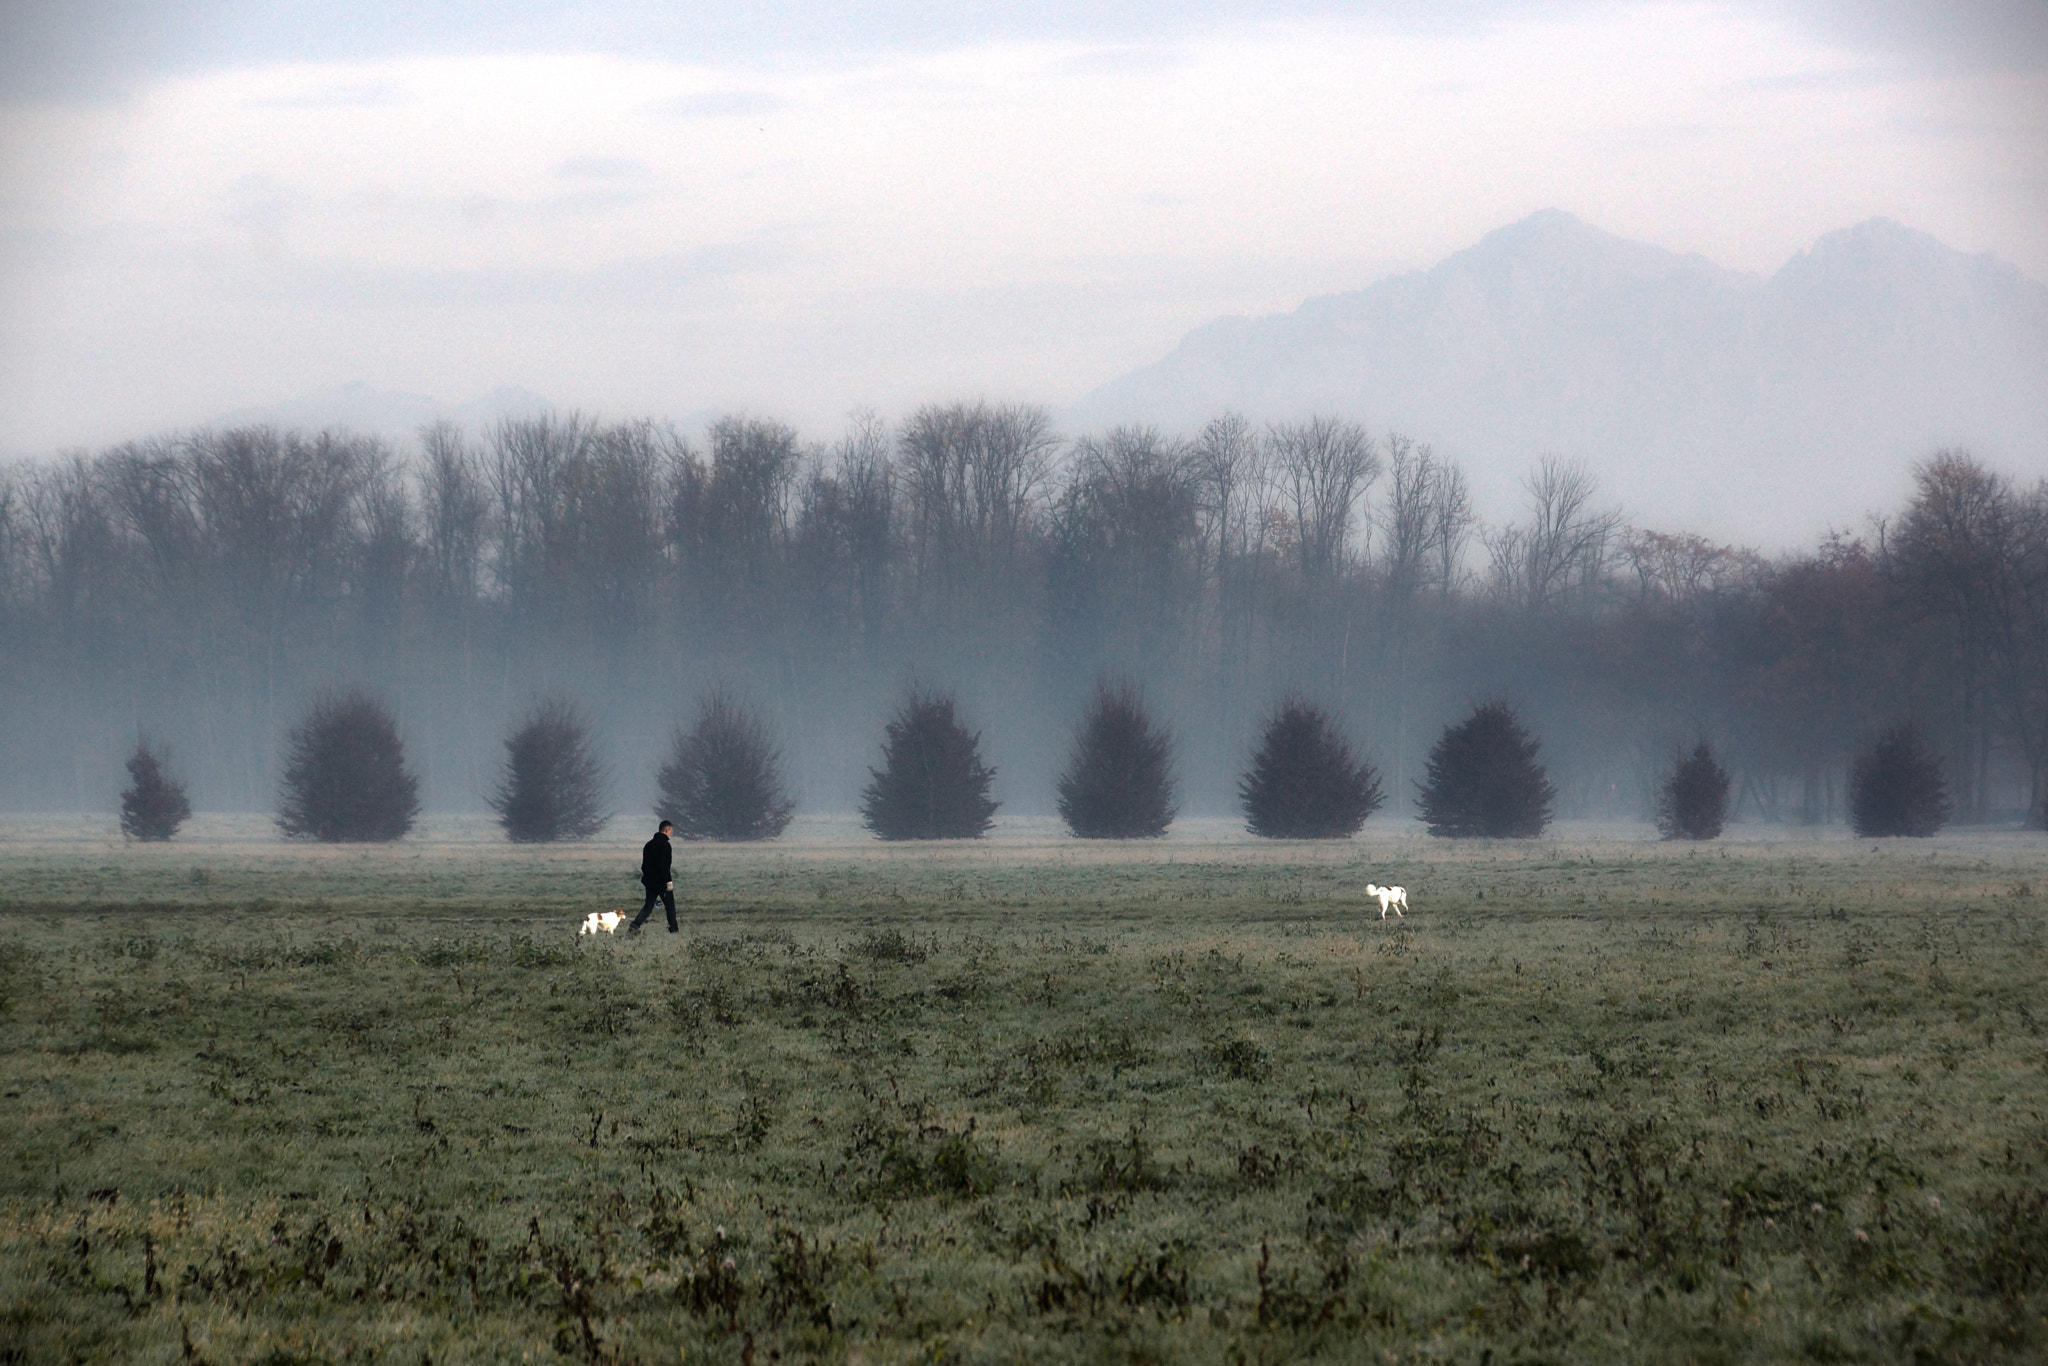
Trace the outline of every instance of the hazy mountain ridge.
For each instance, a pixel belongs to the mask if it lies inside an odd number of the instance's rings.
[[[1968,255],[1885,219],[1828,234],[1767,278],[1610,235],[1549,209],[1496,231],[1430,269],[1387,278],[1362,290],[1310,299],[1290,314],[1219,320],[1192,331],[1169,356],[1091,392],[1066,415],[1076,431],[1128,420],[1188,431],[1227,407],[1264,419],[1333,410],[1433,442],[1465,464],[1480,489],[1508,490],[1543,452],[1582,457],[1639,520],[1768,545],[1801,544],[1821,529],[1810,509],[1839,526],[1898,500],[1910,462],[1940,445],[1968,445],[1994,464],[2023,474],[2048,464],[2048,289],[1993,257]],[[1496,515],[1513,509],[1496,491]]]
[[[404,448],[413,445],[420,427],[445,418],[478,435],[492,423],[505,418],[532,416],[549,411],[552,405],[542,396],[517,386],[498,386],[466,403],[450,405],[428,395],[380,389],[358,380],[279,402],[241,409],[221,415],[206,425],[217,429],[258,424],[309,431],[339,428],[382,437]]]

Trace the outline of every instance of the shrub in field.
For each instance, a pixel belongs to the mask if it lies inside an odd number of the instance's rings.
[[[606,785],[603,770],[593,752],[590,728],[573,704],[562,697],[543,698],[505,741],[506,754],[497,787],[487,799],[509,839],[515,842],[548,842],[567,839],[585,839],[597,833],[609,818],[604,802]]]
[[[151,746],[147,738],[141,738],[125,764],[133,785],[122,793],[120,823],[123,834],[134,839],[148,841],[168,841],[192,812],[183,784],[168,774],[168,753]]]
[[[1849,782],[1849,802],[1853,829],[1858,836],[1931,836],[1948,822],[1952,809],[1940,759],[1925,746],[1914,726],[1907,722],[1890,728],[1872,749],[1859,756],[1852,765]]]
[[[1717,761],[1709,745],[1702,740],[1689,756],[1680,757],[1658,791],[1655,814],[1657,828],[1665,839],[1709,840],[1718,837],[1724,827],[1730,780],[1728,773]]]
[[[694,841],[754,841],[777,838],[789,823],[794,809],[782,776],[782,757],[766,728],[741,701],[721,688],[704,695],[690,730],[675,732],[670,758],[658,772],[657,817],[672,820],[677,837]]]
[[[1138,687],[1130,681],[1099,681],[1093,699],[1078,725],[1068,763],[1056,783],[1057,810],[1073,834],[1082,838],[1155,838],[1163,835],[1177,812],[1171,733],[1151,720]]]
[[[1356,757],[1336,721],[1321,707],[1298,697],[1285,698],[1266,721],[1260,746],[1238,787],[1250,832],[1266,838],[1344,838],[1356,833],[1385,799],[1374,768]]]
[[[402,743],[394,719],[376,700],[359,690],[324,694],[315,700],[303,721],[289,733],[277,823],[287,836],[305,836],[331,842],[398,840],[410,829],[419,811],[417,779],[405,769]]]
[[[1511,707],[1497,701],[1476,705],[1470,717],[1447,728],[1428,756],[1425,780],[1419,784],[1418,805],[1431,834],[1440,836],[1532,838],[1540,834],[1550,821],[1555,792],[1537,758],[1541,743],[1526,733]]]
[[[862,800],[863,824],[880,838],[889,840],[981,837],[991,825],[998,804],[987,796],[996,770],[984,766],[978,753],[979,733],[969,733],[957,719],[952,697],[913,688],[885,728],[882,769],[873,770]]]

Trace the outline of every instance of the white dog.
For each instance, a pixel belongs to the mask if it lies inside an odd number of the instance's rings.
[[[600,913],[592,913],[588,915],[579,930],[579,935],[586,934],[593,936],[601,931],[610,934],[615,934],[619,925],[626,919],[625,914],[617,909]]]
[[[1408,904],[1405,888],[1397,886],[1380,886],[1369,882],[1365,888],[1368,895],[1376,897],[1379,901],[1381,918],[1385,919],[1388,909],[1393,908],[1397,917],[1405,918],[1404,909]]]

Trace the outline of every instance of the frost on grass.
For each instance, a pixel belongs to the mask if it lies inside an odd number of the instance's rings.
[[[382,1353],[395,1338],[438,1360],[754,1360],[930,1356],[932,1343],[991,1359],[1685,1359],[2040,1359],[2048,1301],[2040,968],[2048,932],[2039,849],[2010,840],[1966,845],[1692,849],[1583,840],[1489,848],[1393,839],[1366,852],[1432,892],[1427,918],[1361,922],[1355,847],[1141,844],[1130,857],[1015,862],[999,844],[893,851],[868,841],[805,854],[705,847],[678,940],[591,943],[551,914],[557,888],[599,888],[617,869],[580,853],[486,842],[358,853],[252,843],[197,885],[176,856],[145,919],[4,909],[99,867],[102,851],[0,849],[0,1112],[11,1160],[0,1176],[0,1291],[23,1358],[278,1360]],[[401,900],[479,866],[512,864],[495,902]],[[520,900],[519,879],[566,878]]]

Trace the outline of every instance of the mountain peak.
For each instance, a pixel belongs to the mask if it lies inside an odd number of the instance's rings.
[[[1068,417],[1079,425],[1137,422],[1193,428],[1228,407],[1260,420],[1335,413],[1431,442],[1467,467],[1486,516],[1518,516],[1514,492],[1532,460],[1548,451],[1587,462],[1608,492],[1651,526],[1686,526],[1739,543],[1787,546],[1898,500],[1911,461],[1942,445],[1967,445],[1989,460],[2031,458],[2048,443],[2048,290],[1991,256],[1965,254],[1891,220],[1875,219],[1820,238],[1769,278],[1725,269],[1703,258],[1615,236],[1554,208],[1499,228],[1431,268],[1306,301],[1296,311],[1195,329],[1170,355],[1087,394]]]
[[[1446,259],[1444,266],[1460,261],[1537,257],[1554,258],[1560,255],[1584,256],[1641,246],[1611,235],[1562,210],[1549,207],[1487,233],[1475,245]]]
[[[1504,245],[1568,238],[1619,240],[1561,209],[1551,207],[1535,211],[1522,218],[1485,234],[1478,246],[1486,246],[1489,242]]]
[[[1816,253],[1850,249],[1879,249],[1895,251],[1909,250],[1943,254],[1951,254],[1952,250],[1930,234],[1908,227],[1889,217],[1877,216],[1848,227],[1824,234],[1816,240],[1811,250]]]
[[[2048,297],[2048,289],[2025,279],[2016,267],[1989,253],[1969,254],[1950,247],[1936,238],[1887,218],[1875,218],[1819,237],[1810,248],[1793,256],[1772,279],[1775,286],[1804,299],[1871,296],[1883,299],[1885,309],[1895,311],[1911,300],[1919,307],[1937,312],[1982,308],[1990,299],[2032,297],[2037,310]]]
[[[1609,233],[1557,208],[1545,208],[1487,234],[1478,243],[1445,259],[1431,274],[1532,272],[1584,280],[1593,277],[1625,279],[1687,274],[1734,275],[1697,255],[1683,254]]]
[[[2018,270],[1988,253],[1974,255],[1956,250],[1927,233],[1904,226],[1891,218],[1875,217],[1853,226],[1824,234],[1808,249],[1794,256],[1784,269],[1790,271],[1819,267],[1861,270],[1949,271],[1964,265],[1990,270],[2018,281]]]

